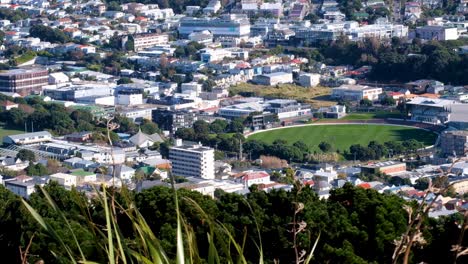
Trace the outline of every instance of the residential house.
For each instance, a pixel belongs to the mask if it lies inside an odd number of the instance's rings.
[[[140,148],[144,148],[149,147],[154,145],[154,143],[160,143],[164,142],[164,141],[160,135],[156,133],[151,135],[146,134],[139,130],[139,132],[131,137],[129,138],[129,142],[133,143],[136,146]]]

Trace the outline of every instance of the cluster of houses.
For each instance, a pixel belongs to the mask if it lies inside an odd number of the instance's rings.
[[[353,108],[365,99],[379,106],[382,99],[391,98],[406,109],[405,121],[449,128],[439,136],[441,156],[465,156],[468,151],[468,87],[447,85],[434,80],[418,80],[397,86],[381,86],[366,84],[364,77],[371,67],[332,66],[321,63],[313,63],[306,58],[289,54],[274,48],[280,45],[292,47],[307,46],[344,37],[354,42],[370,37],[379,39],[400,38],[419,38],[423,40],[450,40],[465,37],[468,23],[462,15],[468,13],[467,0],[461,0],[457,9],[458,15],[437,17],[427,20],[427,25],[410,30],[403,22],[419,22],[425,7],[437,7],[443,3],[439,0],[426,0],[391,6],[380,0],[363,1],[362,8],[347,18],[335,0],[324,0],[318,3],[300,0],[240,0],[225,6],[218,0],[211,0],[207,6],[186,6],[181,14],[155,4],[127,3],[111,9],[105,2],[98,0],[89,1],[1,0],[0,8],[24,12],[28,18],[0,19],[0,28],[5,34],[0,50],[2,54],[14,45],[37,52],[37,56],[18,68],[0,71],[0,94],[12,97],[37,98],[46,102],[62,104],[68,108],[89,110],[95,118],[104,118],[118,114],[140,125],[147,119],[156,123],[163,133],[147,134],[139,131],[133,135],[119,134],[121,141],[111,147],[90,142],[92,131],[84,131],[55,138],[48,130],[5,136],[0,149],[0,168],[20,174],[32,164],[47,164],[47,160],[56,160],[61,165],[57,171],[48,175],[21,176],[16,177],[0,176],[0,183],[13,192],[26,198],[35,191],[34,186],[54,181],[66,188],[75,187],[90,194],[101,184],[118,187],[124,184],[138,191],[158,185],[171,186],[168,179],[170,172],[185,179],[174,187],[190,189],[213,197],[216,189],[245,194],[253,184],[264,190],[281,189],[290,190],[293,186],[271,178],[273,171],[254,167],[244,170],[233,169],[228,163],[215,160],[215,150],[197,143],[175,140],[166,159],[153,147],[173,136],[179,128],[191,128],[198,119],[209,122],[251,117],[251,131],[312,119],[318,115],[328,118],[343,118],[350,107],[336,102],[349,102]],[[298,169],[295,176],[305,184],[313,187],[321,198],[327,198],[331,189],[340,187],[349,182],[357,186],[400,195],[406,198],[420,200],[424,193],[409,186],[394,186],[378,182],[364,182],[357,176],[362,172],[380,172],[416,183],[419,178],[434,178],[440,168],[448,173],[457,194],[468,193],[468,167],[464,160],[450,167],[446,163],[410,170],[402,162],[390,161],[342,168],[325,164],[314,167],[305,166]],[[305,90],[319,86],[328,90],[333,106],[317,107],[295,99],[255,97],[251,95],[231,96],[228,88],[245,83],[260,88],[293,86]],[[133,68],[122,67],[116,73],[108,74],[57,57],[70,53],[82,56],[93,54],[103,59],[111,55],[116,44],[125,54],[123,60]],[[70,43],[51,43],[29,35],[29,29],[38,25],[46,26],[65,33]],[[431,213],[435,217],[452,213],[468,206],[464,200],[440,197]],[[396,13],[392,21],[382,17],[369,24],[367,11],[385,8]],[[22,149],[34,152],[37,162],[22,160],[16,156]],[[6,100],[0,106],[2,111],[10,111],[20,106],[12,100]],[[169,78],[163,69],[175,69]],[[468,52],[468,47],[460,47],[460,52]],[[6,63],[11,58],[3,57],[1,62]],[[314,14],[319,18],[312,22]]]

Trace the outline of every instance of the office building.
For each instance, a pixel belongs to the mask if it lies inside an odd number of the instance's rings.
[[[169,40],[169,36],[167,34],[145,33],[143,34],[137,34],[133,36],[134,44],[134,51],[138,52],[144,49],[153,47],[159,45],[163,45],[167,44]]]
[[[224,15],[218,18],[209,18],[205,17],[203,18],[187,17],[180,19],[180,24],[178,30],[180,35],[186,37],[192,33],[198,31],[208,30],[216,37],[228,36],[229,37],[248,37],[250,33],[250,23],[247,17],[243,15],[237,15],[232,14],[228,15]]]
[[[0,91],[7,92],[14,92],[22,95],[26,95],[35,92],[41,92],[43,86],[48,85],[48,78],[49,72],[45,69],[36,68],[34,69],[16,69],[4,71],[0,71]]]
[[[173,175],[177,176],[192,177],[197,177],[205,179],[214,179],[215,175],[214,170],[214,149],[203,146],[199,144],[191,145],[183,145],[182,140],[178,139],[176,142],[176,146],[170,148],[169,154],[169,158],[172,163],[172,171]]]
[[[360,85],[343,85],[332,89],[331,98],[338,99],[354,101],[359,101],[363,99],[367,99],[373,101],[379,100],[379,95],[382,94],[382,88],[376,87],[372,87]]]

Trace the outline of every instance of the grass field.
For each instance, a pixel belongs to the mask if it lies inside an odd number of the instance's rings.
[[[309,146],[311,151],[318,150],[318,144],[323,141],[329,142],[336,149],[341,151],[348,150],[351,145],[356,144],[366,145],[371,141],[385,142],[390,141],[402,141],[410,139],[415,139],[427,145],[431,145],[435,142],[437,135],[431,132],[415,128],[385,125],[347,125],[330,125],[316,126],[294,127],[268,131],[259,133],[249,136],[249,140],[253,139],[271,143],[277,139],[282,139],[291,144],[299,140],[303,141]]]
[[[344,120],[365,120],[376,119],[395,118],[402,118],[402,114],[399,112],[390,112],[378,111],[380,112],[360,113],[351,113],[341,119]]]
[[[254,96],[258,96],[270,98],[282,98],[293,99],[308,103],[315,107],[329,106],[336,105],[336,102],[329,99],[329,97],[331,90],[330,88],[322,87],[307,88],[299,86],[292,84],[284,84],[276,86],[272,86],[256,85],[248,83],[243,83],[238,85],[233,86],[229,89],[232,94],[244,94],[248,93]]]
[[[4,136],[19,134],[24,133],[24,131],[12,129],[7,129],[1,126],[0,127],[0,140],[2,140]],[[1,142],[0,144],[1,146]]]

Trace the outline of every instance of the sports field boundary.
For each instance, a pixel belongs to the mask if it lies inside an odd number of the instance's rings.
[[[434,133],[437,135],[436,142],[432,145],[430,145],[423,148],[427,150],[435,147],[439,141],[440,134],[435,131],[425,128],[415,126],[398,124],[385,123],[379,122],[380,123],[374,122],[332,122],[334,123],[328,122],[322,123],[302,124],[279,127],[272,128],[261,130],[254,131],[250,133],[244,134],[246,140],[249,136],[261,133],[266,132],[283,129],[303,127],[316,126],[325,126],[348,125],[368,125],[385,126],[389,126],[402,127],[418,129]]]

